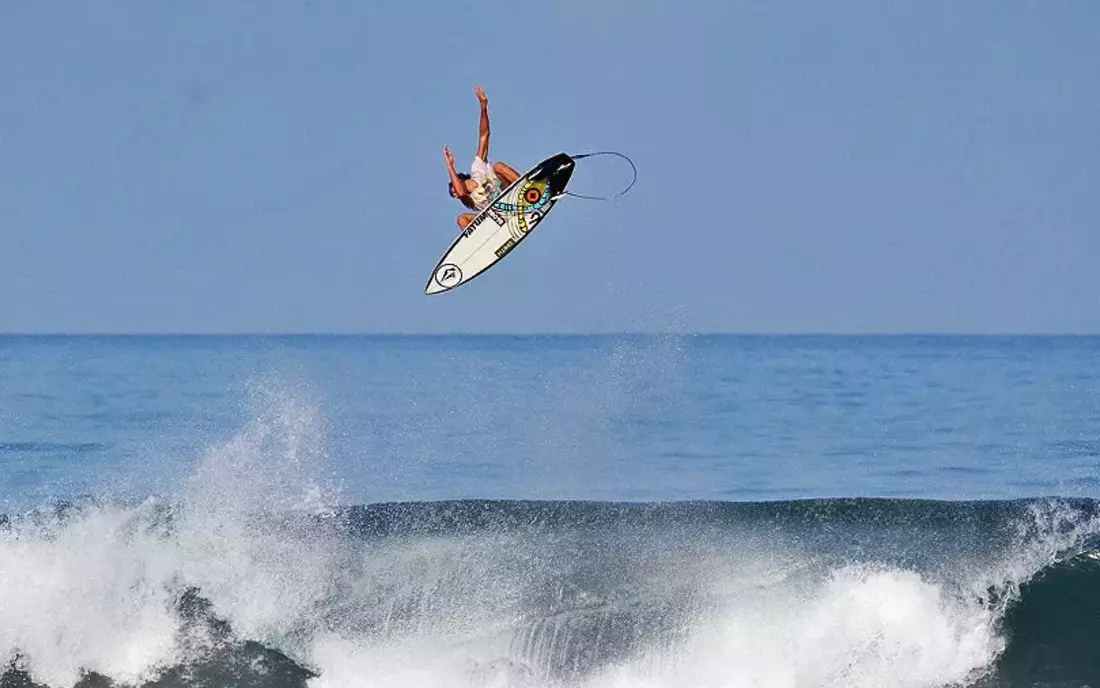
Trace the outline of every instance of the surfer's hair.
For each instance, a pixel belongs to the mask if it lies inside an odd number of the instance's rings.
[[[460,172],[455,174],[459,179],[463,181],[471,179],[471,175],[467,173],[462,173]],[[452,195],[454,195],[454,191],[453,186],[449,181],[447,186],[448,192]]]

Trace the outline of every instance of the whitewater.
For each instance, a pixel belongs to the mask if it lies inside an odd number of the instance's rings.
[[[528,341],[462,351],[436,341],[258,344],[254,341],[92,342],[2,342],[4,509],[0,521],[0,686],[687,686],[789,688],[817,686],[1087,686],[1100,678],[1100,510],[1086,472],[1097,456],[1096,343],[975,342],[794,342]],[[487,391],[480,425],[462,410],[432,416],[444,429],[395,436],[394,427],[421,427],[410,409],[425,404],[423,384],[448,357],[466,361],[474,375],[451,374],[447,395]],[[1055,438],[1062,451],[1030,452],[1026,475],[1043,474],[1065,489],[1027,496],[1002,480],[1005,419],[1013,410],[1032,425],[1018,424],[1010,444],[1019,450]],[[841,446],[862,445],[848,456],[822,451],[797,474],[757,452],[768,433],[778,442],[800,426]],[[524,453],[552,451],[577,474],[541,477],[558,495],[531,494],[529,477],[506,469]],[[707,426],[727,414],[735,427],[751,416],[769,423],[739,442],[704,438],[686,446],[677,418]],[[944,407],[970,404],[971,415],[954,419],[955,471],[941,471],[945,431],[921,426],[921,398],[926,419],[952,415]],[[805,494],[730,498],[705,487],[745,477],[779,491],[807,485]],[[59,370],[74,350],[88,354],[78,364],[91,392],[73,393],[80,376],[44,376],[45,361]],[[456,453],[448,466],[407,455],[410,447],[444,443]],[[534,347],[550,352],[512,375],[486,373],[486,360],[503,369]],[[257,378],[256,369],[303,370],[309,385]],[[873,441],[864,415],[900,418]],[[164,372],[181,360],[204,374],[188,380]],[[818,387],[791,371],[799,366],[826,371]],[[194,455],[161,440],[191,437]],[[537,414],[506,413],[521,396]],[[985,494],[950,494],[984,479]],[[739,375],[725,392],[712,380]],[[425,483],[419,492],[408,487],[410,472]],[[905,471],[919,472],[906,495]],[[923,494],[931,481],[947,496]],[[234,388],[225,370],[246,381]]]

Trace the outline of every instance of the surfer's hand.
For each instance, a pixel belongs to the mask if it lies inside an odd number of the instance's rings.
[[[484,91],[480,85],[476,85],[474,91],[474,92],[479,101],[482,106],[488,106],[488,99]]]
[[[454,157],[453,155],[447,146],[443,146],[443,152],[444,158],[449,168],[454,166]]]

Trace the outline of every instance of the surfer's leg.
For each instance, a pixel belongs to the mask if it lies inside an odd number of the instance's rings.
[[[500,162],[495,162],[493,165],[493,171],[505,187],[515,182],[520,176],[518,172],[507,164]]]
[[[473,220],[477,215],[473,213],[463,213],[458,215],[457,219],[457,223],[462,230],[465,230],[466,228]]]

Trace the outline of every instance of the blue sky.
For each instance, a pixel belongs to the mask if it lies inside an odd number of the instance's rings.
[[[0,332],[463,332],[718,331],[745,332],[1100,332],[1100,3],[977,1],[781,3],[722,0],[559,0],[555,2],[167,2],[5,3],[0,17]],[[557,151],[620,150],[635,159],[641,176],[630,196],[612,203],[564,201],[535,235],[490,272],[454,292],[427,298],[422,293],[429,272],[454,236],[458,203],[446,195],[441,146],[449,144],[464,167],[476,146],[475,82],[483,84],[491,100],[492,156],[523,170]],[[613,191],[629,174],[608,158],[583,162],[572,183],[577,192]]]

